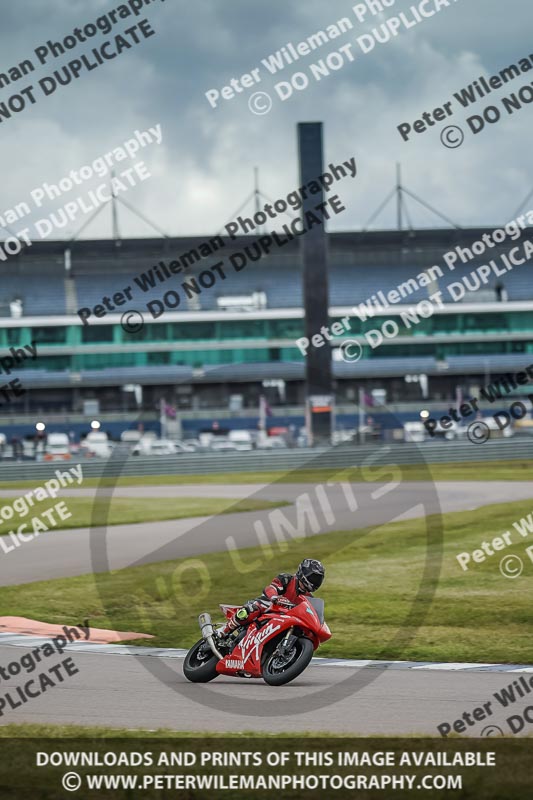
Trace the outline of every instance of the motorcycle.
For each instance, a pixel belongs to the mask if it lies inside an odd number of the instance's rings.
[[[239,628],[225,637],[220,637],[215,630],[209,614],[203,612],[198,618],[202,637],[189,651],[184,661],[183,670],[185,676],[190,682],[207,683],[220,675],[249,678],[262,678],[268,685],[277,686],[286,684],[298,677],[309,664],[315,650],[331,637],[331,632],[324,619],[324,603],[321,599],[303,596],[297,604],[275,602],[248,626]],[[228,620],[239,607],[221,604],[220,607]]]

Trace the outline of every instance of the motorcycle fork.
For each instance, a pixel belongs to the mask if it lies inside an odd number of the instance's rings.
[[[279,655],[284,655],[288,647],[288,644],[293,631],[293,627],[288,629],[286,634],[276,649]]]

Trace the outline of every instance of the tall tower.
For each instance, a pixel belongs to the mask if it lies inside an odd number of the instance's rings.
[[[328,252],[325,225],[315,225],[300,238],[303,273],[303,290],[305,317],[305,335],[311,342],[313,336],[320,332],[321,326],[329,326]],[[331,349],[327,342],[321,348],[310,346],[306,355],[306,411],[313,444],[330,444],[333,413]],[[298,134],[300,173],[300,185],[304,186],[323,174],[323,148],[322,123],[298,123]],[[305,219],[305,213],[324,201],[323,189],[319,194],[308,195],[303,204],[302,213]]]

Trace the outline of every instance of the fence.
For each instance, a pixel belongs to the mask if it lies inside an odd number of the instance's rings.
[[[287,471],[317,467],[339,469],[358,466],[378,452],[386,453],[389,463],[406,464],[501,461],[533,458],[533,439],[501,440],[478,445],[467,442],[449,442],[427,443],[416,446],[412,444],[369,445],[316,449],[300,449],[272,452],[264,451],[182,454],[175,456],[129,457],[124,460],[123,456],[107,461],[82,459],[84,477],[93,477],[121,475],[131,476],[175,474],[180,475],[202,475],[213,473]],[[45,479],[57,469],[68,469],[68,462],[40,463],[28,462],[10,463],[0,464],[0,481],[38,480]]]

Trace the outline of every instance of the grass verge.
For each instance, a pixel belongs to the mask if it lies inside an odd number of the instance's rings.
[[[293,570],[304,556],[321,558],[326,564],[327,578],[319,594],[326,600],[326,615],[334,637],[320,649],[320,656],[513,663],[533,663],[532,623],[533,613],[527,586],[533,565],[524,553],[527,543],[512,528],[512,522],[531,513],[532,503],[522,501],[443,515],[444,539],[441,570],[436,588],[426,581],[421,588],[431,602],[421,625],[411,615],[422,603],[419,593],[421,577],[429,565],[439,565],[440,553],[437,543],[427,544],[427,531],[436,531],[437,517],[396,522],[373,529],[332,533],[282,542],[265,550],[258,547],[236,552],[220,552],[198,557],[145,565],[96,576],[92,575],[0,588],[0,606],[4,615],[24,616],[62,625],[90,617],[91,625],[154,634],[151,646],[189,646],[199,638],[197,614],[206,609],[219,619],[218,602],[242,602],[257,595],[279,570]],[[468,572],[462,572],[455,555],[473,550],[511,528],[515,544],[503,552],[520,554],[525,562],[524,575],[517,580],[507,580],[499,571],[500,552],[480,563],[472,563]]]
[[[119,478],[84,478],[83,488],[98,486],[139,486],[162,485],[217,484],[306,483],[319,483],[329,480],[347,480],[368,482],[368,477],[363,475],[360,468],[355,467],[346,470],[322,469],[302,469],[287,471],[244,472],[230,473],[150,475],[146,476],[126,476]],[[529,480],[533,472],[533,460],[516,460],[518,461],[440,463],[417,465],[401,465],[402,479],[413,481],[426,481],[431,478],[435,481],[464,481]],[[33,488],[40,484],[37,480],[0,483],[0,489]]]
[[[330,738],[344,738],[365,739],[365,736],[353,734],[322,732],[283,732],[267,733],[253,730],[236,732],[186,731],[180,731],[168,729],[146,730],[140,729],[136,730],[107,727],[72,725],[51,725],[24,723],[26,724],[11,724],[0,726],[0,739],[25,738],[46,739],[50,738],[87,737],[98,739],[116,738],[143,739],[171,738],[175,739],[234,738],[241,739],[245,738],[276,739],[281,737],[292,739],[325,737]],[[414,739],[426,737],[412,735]]]
[[[58,522],[53,526],[43,517],[42,522],[55,529],[69,529],[103,525],[129,524],[232,513],[255,511],[286,505],[286,501],[262,501],[250,499],[241,500],[224,498],[114,498],[110,501],[106,498],[95,500],[90,497],[65,497],[62,501],[66,506],[71,516],[63,521],[55,511],[52,518]],[[33,505],[27,517],[15,517],[16,521],[0,520],[0,535],[6,535],[24,521],[29,520],[27,530],[31,530],[31,513],[39,517],[48,508],[52,508],[61,498],[56,498],[51,505],[46,503]],[[9,505],[16,498],[1,498],[0,505]]]

